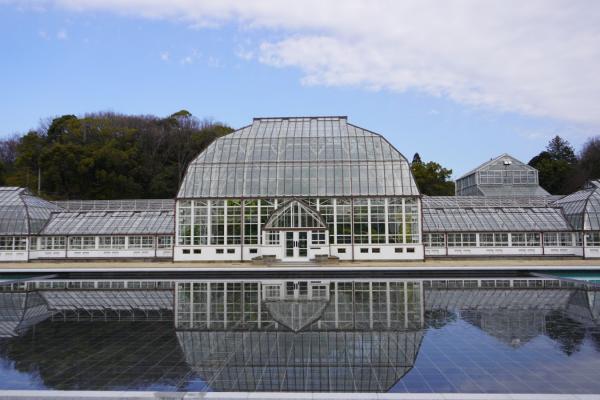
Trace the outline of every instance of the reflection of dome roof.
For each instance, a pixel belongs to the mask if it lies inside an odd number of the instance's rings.
[[[418,331],[315,332],[311,331],[298,333],[273,331],[259,332],[178,331],[177,336],[187,362],[194,371],[205,380],[209,387],[216,391],[296,391],[331,392],[335,391],[356,392],[385,392],[413,367],[424,333],[423,329]]]
[[[11,293],[0,293],[0,337],[9,337],[16,336],[25,331],[30,327],[47,318],[51,315],[44,300],[38,293],[32,292],[15,292]]]
[[[600,290],[576,290],[571,297],[568,306],[568,316],[578,322],[588,326],[597,326],[600,321]]]

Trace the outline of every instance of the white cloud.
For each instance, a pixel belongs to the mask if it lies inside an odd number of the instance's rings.
[[[60,29],[56,34],[56,38],[59,40],[65,40],[68,38],[68,34],[66,30],[64,29]]]
[[[170,56],[169,52],[165,51],[165,52],[160,53],[160,59],[163,61],[168,62],[170,60]]]
[[[102,10],[148,18],[179,20],[193,26],[212,26],[220,23],[234,21],[249,27],[272,30],[281,39],[265,41],[257,48],[259,61],[273,66],[300,68],[304,74],[303,83],[317,85],[348,85],[397,91],[415,90],[437,96],[444,96],[461,103],[536,116],[549,117],[600,127],[600,80],[597,72],[600,68],[600,2],[592,0],[492,0],[486,1],[452,0],[444,2],[432,0],[381,1],[347,0],[341,3],[334,0],[259,0],[253,1],[163,0],[47,0],[46,4],[52,4],[78,11]]]
[[[238,47],[235,51],[235,55],[241,59],[247,61],[249,61],[255,58],[255,53],[251,50],[246,49],[242,47]]]

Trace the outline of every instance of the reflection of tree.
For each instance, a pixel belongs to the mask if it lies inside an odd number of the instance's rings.
[[[600,332],[594,332],[590,334],[591,340],[597,352],[600,352]]]
[[[113,389],[123,387],[130,389],[140,389],[158,385],[177,389],[190,369],[186,366],[171,322],[56,322],[46,321],[37,325],[21,336],[0,341],[0,357],[14,361],[15,369],[21,372],[38,375],[46,386],[53,389],[74,390]]]
[[[446,325],[457,321],[457,316],[455,312],[444,309],[435,309],[437,310],[425,311],[425,323],[428,328],[441,329]]]
[[[579,351],[585,336],[585,329],[583,325],[567,317],[559,311],[552,311],[546,315],[546,332],[547,336],[559,343],[561,350],[566,354],[570,356],[572,354]]]

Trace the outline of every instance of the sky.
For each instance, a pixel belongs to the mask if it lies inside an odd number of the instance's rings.
[[[66,114],[82,115],[99,111],[167,116],[183,108],[200,118],[209,118],[237,128],[249,124],[254,116],[346,115],[353,124],[381,133],[410,160],[417,151],[424,161],[433,160],[452,170],[455,178],[484,161],[506,152],[526,162],[558,134],[570,141],[578,151],[588,137],[600,134],[600,1],[567,0],[403,1],[329,0],[213,0],[0,0],[0,139],[35,128],[44,120]]]

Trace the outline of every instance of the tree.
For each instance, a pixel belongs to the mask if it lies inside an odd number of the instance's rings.
[[[600,136],[595,136],[597,137],[590,138],[584,145],[579,157],[580,159],[579,164],[583,178],[583,180],[587,180],[600,179]]]
[[[189,163],[216,138],[229,133],[233,130],[222,124],[196,118],[186,111],[182,110],[166,118],[150,116],[133,116],[110,113],[89,114],[82,117],[67,115],[59,117],[19,138],[15,147],[17,152],[6,176],[6,182],[11,185],[28,187],[36,192],[38,181],[38,171],[41,176],[41,187],[45,196],[55,199],[174,198]]]
[[[417,163],[422,163],[421,157],[420,157],[419,153],[415,153],[413,157],[412,163],[414,164]]]
[[[578,184],[577,173],[577,159],[574,151],[570,143],[559,136],[555,136],[548,144],[545,151],[541,152],[530,160],[528,164],[538,170],[539,180],[539,185],[552,194],[567,194],[575,190]]]
[[[4,186],[5,184],[5,180],[6,168],[4,163],[0,159],[0,186]]]
[[[412,172],[419,190],[423,194],[432,196],[437,195],[443,195],[450,196],[455,194],[455,185],[453,181],[449,180],[453,170],[444,168],[438,163],[431,161],[426,163],[420,162],[414,162],[414,158],[411,166]]]
[[[551,139],[546,148],[546,151],[549,153],[553,160],[563,160],[571,164],[577,164],[577,159],[575,155],[575,151],[568,141],[563,139],[558,135]]]

